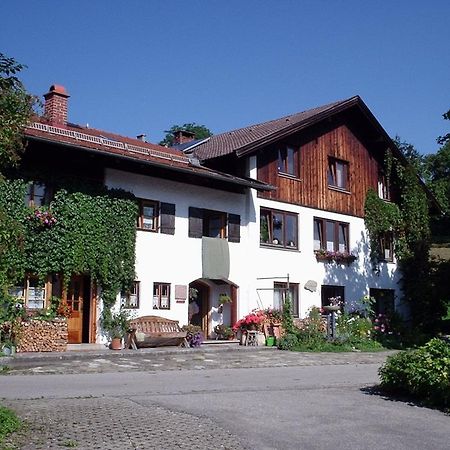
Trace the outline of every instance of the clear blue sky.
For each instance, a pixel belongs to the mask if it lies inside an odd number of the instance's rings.
[[[399,135],[423,153],[437,151],[436,137],[448,131],[450,122],[442,120],[442,114],[450,108],[450,2],[445,0],[377,0],[309,0],[126,0],[16,0],[1,2],[0,51],[29,66],[21,77],[30,92],[41,95],[54,83],[65,85],[69,93],[69,121],[131,136],[146,132],[150,141],[157,143],[171,125],[192,122],[206,125],[215,133],[279,117],[359,94],[391,136]]]

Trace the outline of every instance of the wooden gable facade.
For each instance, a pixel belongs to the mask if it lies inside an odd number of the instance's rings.
[[[276,187],[275,190],[257,193],[259,197],[358,217],[364,217],[364,207],[366,195],[369,188],[377,190],[380,176],[383,172],[384,159],[387,146],[381,147],[379,141],[370,141],[349,119],[347,115],[333,120],[328,120],[301,131],[257,151],[258,180],[268,183]],[[295,167],[285,171],[282,153],[287,147],[295,151],[290,161]],[[334,182],[332,172],[337,168],[341,171],[339,183]]]

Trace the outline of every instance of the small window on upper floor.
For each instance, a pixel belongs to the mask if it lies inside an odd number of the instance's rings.
[[[203,210],[203,236],[207,237],[222,238],[226,238],[226,227],[227,217],[226,213],[217,211]]]
[[[159,232],[165,234],[169,234],[173,235],[175,232],[175,205],[173,204],[154,201],[153,200],[139,199],[139,215],[137,219],[137,225],[138,229],[148,231]]]
[[[389,201],[391,200],[390,189],[390,185],[388,177],[384,174],[380,172],[378,178],[378,194],[380,198]]]
[[[332,252],[349,253],[349,224],[335,221],[318,218],[314,218],[314,251],[324,250],[328,252]]]
[[[340,160],[330,157],[328,161],[328,186],[348,191],[348,184],[349,166],[348,162]]]
[[[229,242],[240,243],[240,215],[205,209],[193,207],[189,207],[189,224],[188,233],[189,237],[198,238],[207,237],[227,239]]]
[[[295,250],[298,249],[298,215],[292,213],[262,208],[260,215],[260,243],[262,246],[281,247]]]
[[[33,182],[29,184],[24,200],[26,206],[31,206],[38,207],[49,204],[50,200],[50,189],[43,183],[37,182]]]
[[[380,237],[379,242],[379,252],[381,260],[387,262],[394,262],[394,241],[393,232],[386,232]]]
[[[147,200],[140,200],[140,214],[138,218],[138,228],[148,231],[158,231],[158,226],[159,208],[158,202]]]
[[[299,149],[289,146],[278,149],[278,172],[281,174],[288,175],[294,177],[299,177],[299,161],[298,159],[299,155]]]

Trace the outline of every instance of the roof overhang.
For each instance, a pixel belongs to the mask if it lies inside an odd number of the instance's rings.
[[[152,159],[137,158],[130,155],[125,155],[121,153],[109,152],[102,149],[98,149],[84,146],[78,143],[64,142],[53,139],[40,136],[28,135],[25,133],[26,140],[59,146],[105,157],[118,159],[134,163],[141,165],[159,168],[178,173],[205,179],[213,180],[219,182],[243,188],[251,188],[260,191],[270,191],[276,188],[266,183],[251,179],[247,179],[238,177],[228,174],[210,169],[201,167],[202,171],[196,166],[189,164],[183,167],[172,165]]]

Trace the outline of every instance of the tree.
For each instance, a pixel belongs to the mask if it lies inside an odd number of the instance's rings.
[[[27,93],[22,83],[16,76],[24,67],[12,58],[8,58],[0,52],[0,183],[5,183],[2,173],[6,168],[17,165],[24,148],[22,133],[24,128],[30,120],[35,102],[35,98]],[[7,293],[9,268],[5,256],[15,249],[20,248],[20,242],[22,238],[20,224],[8,213],[6,208],[0,203],[0,299]]]
[[[213,135],[213,134],[206,126],[197,124],[194,122],[192,123],[186,123],[181,126],[179,125],[173,125],[169,130],[165,130],[166,135],[164,139],[158,143],[159,145],[168,146],[172,146],[174,141],[174,134],[178,131],[182,130],[187,131],[194,133],[196,139],[204,139]]]
[[[17,76],[17,75],[25,66],[16,62],[13,58],[6,57],[3,53],[0,53],[0,171],[9,166],[13,166],[17,165],[24,148],[22,137],[22,131],[29,121],[33,111],[33,107],[36,102],[36,98],[27,93],[22,83]]]
[[[420,154],[420,153],[414,146],[414,145],[402,140],[397,134],[393,140],[396,145],[400,151],[403,155],[408,161],[416,170],[421,178],[423,178],[424,174],[423,166],[424,162],[424,156]]]
[[[449,142],[450,142],[450,133],[448,133],[446,134],[438,137],[437,140],[438,144],[443,145],[444,145]],[[450,120],[450,109],[445,113],[443,114],[443,118],[446,120]]]

